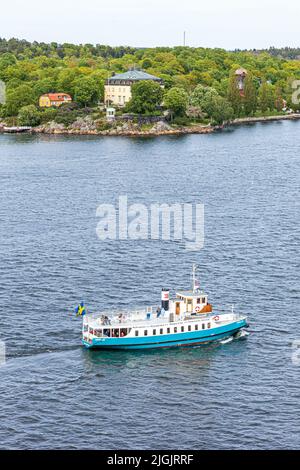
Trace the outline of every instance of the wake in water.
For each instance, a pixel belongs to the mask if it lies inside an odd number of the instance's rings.
[[[226,344],[230,343],[234,340],[238,340],[245,339],[249,336],[250,333],[244,330],[242,330],[225,339],[221,340],[220,341],[221,344]]]

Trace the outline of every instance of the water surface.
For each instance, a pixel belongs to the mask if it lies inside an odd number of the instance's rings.
[[[108,449],[192,448],[197,449],[300,448],[299,368],[292,363],[292,341],[299,338],[299,121],[246,126],[218,134],[145,138],[0,135],[0,279],[1,339],[6,341],[8,358],[5,366],[0,367],[0,448],[17,449],[75,448]],[[161,287],[184,288],[189,285],[191,262],[200,264],[200,281],[215,308],[234,308],[249,315],[252,335],[246,340],[224,345],[212,345],[194,349],[130,352],[86,351],[80,345],[81,322],[72,313],[74,306],[83,298],[91,311],[118,305],[154,304],[159,301]],[[199,252],[185,251],[184,243],[171,241],[100,241],[96,234],[96,208],[100,203],[117,201],[119,195],[127,195],[129,203],[197,202],[205,204],[205,245]]]

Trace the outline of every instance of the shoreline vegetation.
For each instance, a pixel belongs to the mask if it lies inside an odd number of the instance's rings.
[[[78,127],[66,127],[63,125],[59,125],[54,122],[41,126],[33,127],[24,131],[21,127],[19,131],[34,134],[57,135],[82,135],[105,136],[151,136],[174,135],[201,134],[208,134],[228,128],[243,125],[259,123],[267,123],[276,121],[293,120],[300,120],[300,114],[293,113],[286,115],[278,115],[259,117],[249,117],[239,118],[227,123],[220,125],[213,125],[195,124],[187,126],[170,126],[164,121],[158,121],[154,126],[146,128],[137,124],[128,123],[126,126],[122,125],[113,129],[107,130],[99,130],[90,122],[86,123],[85,128],[82,124]],[[0,133],[18,133],[17,129],[12,128],[12,130],[8,129],[0,123]]]
[[[86,135],[164,135],[198,133],[210,133],[229,126],[257,122],[265,122],[286,119],[298,119],[300,110],[300,49],[239,50],[229,51],[217,48],[189,47],[184,46],[147,48],[117,47],[86,44],[31,43],[25,40],[0,38],[0,131],[24,131],[28,127],[32,133]]]

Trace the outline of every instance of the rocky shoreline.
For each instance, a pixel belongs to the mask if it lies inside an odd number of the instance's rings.
[[[222,126],[217,126],[198,124],[187,126],[172,126],[163,120],[156,122],[153,126],[146,129],[136,123],[128,122],[119,123],[113,127],[108,129],[102,130],[97,127],[97,122],[92,120],[90,117],[78,118],[74,123],[67,127],[63,124],[59,124],[53,121],[46,124],[31,128],[28,132],[35,134],[60,135],[84,135],[107,136],[150,136],[173,135],[200,134],[209,134],[227,127],[260,122],[268,122],[286,120],[295,120],[300,119],[300,114],[290,114],[288,115],[240,118]],[[0,124],[0,132],[6,132],[2,123],[2,129]]]
[[[213,132],[215,128],[209,125],[201,125],[173,127],[164,121],[159,121],[149,128],[145,129],[138,124],[130,122],[120,123],[116,126],[109,129],[101,130],[97,129],[97,124],[87,117],[83,119],[79,119],[70,126],[66,127],[62,124],[59,124],[52,122],[31,129],[31,133],[63,135],[88,135],[111,136],[146,136],[169,135],[189,134],[194,133],[203,134]]]

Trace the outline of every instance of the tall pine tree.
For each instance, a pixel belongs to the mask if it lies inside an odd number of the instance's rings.
[[[245,114],[248,115],[253,115],[255,112],[257,108],[257,93],[253,80],[252,74],[248,73],[245,78],[244,83],[244,106]]]
[[[232,107],[234,114],[235,117],[239,117],[241,113],[242,107],[242,101],[239,88],[238,87],[236,76],[234,71],[232,71],[230,75],[229,81],[228,88],[227,98]]]

